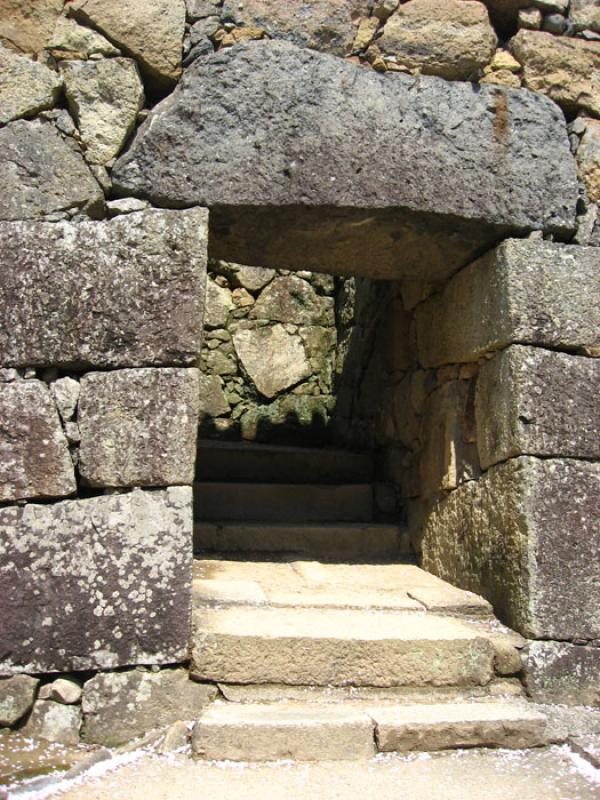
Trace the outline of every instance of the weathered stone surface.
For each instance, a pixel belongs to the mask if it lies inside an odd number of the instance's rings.
[[[234,334],[233,339],[237,354],[246,372],[260,393],[269,399],[312,374],[303,344],[299,336],[287,333],[283,325],[276,325],[257,328],[241,329]]]
[[[251,317],[296,324],[318,324],[323,322],[324,309],[321,300],[312,286],[306,281],[296,276],[282,276],[274,279],[262,292],[250,314]]]
[[[597,0],[571,0],[569,7],[569,18],[575,31],[591,30],[600,33],[600,7]]]
[[[591,763],[595,768],[600,770],[600,734],[593,734],[570,738],[569,743],[572,749],[579,755]]]
[[[77,488],[73,466],[67,443],[56,408],[47,387],[41,381],[28,380],[2,384],[0,390],[0,501],[11,501],[28,498],[60,497],[75,493]]]
[[[600,464],[583,461],[521,457],[489,469],[478,481],[464,484],[439,503],[430,513],[425,526],[423,544],[423,567],[455,585],[485,595],[502,619],[525,636],[564,639],[577,638],[598,639],[600,627],[597,611],[600,600],[600,566],[595,518],[600,500]]]
[[[547,95],[568,112],[574,114],[581,109],[600,117],[600,42],[557,36],[550,33],[522,30],[510,41],[510,48],[524,68],[524,83],[527,88]]]
[[[218,261],[211,264],[214,270],[226,276],[232,286],[244,288],[250,291],[258,291],[263,288],[276,276],[277,272],[273,269],[241,265]]]
[[[102,191],[78,150],[66,143],[51,124],[18,120],[0,129],[0,150],[3,155],[0,165],[0,185],[4,186],[0,199],[0,220],[16,220],[35,219],[47,214],[68,209],[83,210],[91,216],[97,216],[102,210],[104,199]]]
[[[173,663],[187,658],[191,603],[192,519],[192,494],[188,487],[173,487],[162,491],[137,490],[123,494],[60,502],[56,504],[0,508],[0,527],[4,533],[0,553],[0,592],[3,599],[3,613],[0,622],[0,669],[33,672],[108,669],[138,663]]]
[[[487,8],[492,22],[497,31],[505,38],[516,31],[520,12],[523,9],[529,9],[532,4],[532,0],[482,0]]]
[[[111,57],[120,55],[119,49],[97,32],[79,24],[74,20],[64,17],[60,17],[47,44],[47,49],[56,60],[69,59],[87,59],[93,56],[100,56]]]
[[[600,202],[600,120],[596,120],[588,119],[586,123],[584,132],[577,150],[577,158],[580,174],[586,186],[591,202]]]
[[[207,216],[205,210],[193,209],[182,213],[151,211],[117,217],[107,222],[13,223],[0,226],[0,363],[6,365],[65,366],[72,365],[98,367],[193,364],[200,353],[207,236]]]
[[[418,356],[423,366],[430,367],[477,360],[486,354],[514,343],[520,343],[594,354],[600,353],[600,308],[588,299],[600,295],[600,271],[598,267],[598,250],[593,247],[570,246],[533,240],[510,240],[476,261],[451,279],[443,291],[420,305],[416,312]]]
[[[66,745],[79,744],[79,734],[81,723],[81,711],[79,707],[67,705],[47,700],[38,700],[35,704],[33,710],[22,731],[24,735]]]
[[[549,702],[568,703],[592,706],[600,706],[600,648],[579,646],[564,642],[530,642],[525,651],[524,672],[527,690],[535,700]]]
[[[376,42],[384,54],[396,57],[398,63],[426,74],[439,76],[448,80],[468,80],[475,79],[494,54],[497,42],[497,37],[489,21],[488,13],[482,3],[468,0],[413,0],[400,6],[387,21],[382,35]]]
[[[469,382],[453,380],[446,383],[430,395],[427,401],[422,422],[422,435],[423,447],[421,452],[419,468],[421,484],[421,491],[424,496],[433,496],[443,491],[448,491],[455,488],[466,480],[472,479],[478,475],[477,453],[471,437],[473,406]]]
[[[86,147],[86,159],[93,163],[104,164],[118,154],[134,127],[138,113],[144,105],[144,91],[135,60],[122,58],[112,58],[96,61],[66,61],[61,64],[61,72],[65,82],[66,97],[71,111],[76,119],[82,139]]]
[[[81,440],[79,452],[79,473],[88,485],[100,487],[153,486],[193,483],[199,396],[198,369],[156,369],[148,368],[89,373],[82,378],[78,417]]]
[[[207,375],[200,372],[199,381],[199,416],[218,417],[227,413],[230,411],[230,405],[224,393],[222,379],[217,375]]]
[[[192,638],[191,671],[197,678],[232,683],[278,683],[295,685],[340,686],[348,685],[363,686],[486,685],[492,677],[493,648],[490,640],[481,636],[467,623],[430,614],[424,616],[400,611],[393,614],[371,610],[367,615],[361,610],[329,609],[325,615],[321,609],[231,607],[194,611],[194,632]]]
[[[52,107],[58,98],[62,83],[60,78],[56,73],[44,66],[14,52],[0,45],[0,125],[20,117],[32,115],[41,110]]]
[[[205,321],[206,328],[220,328],[225,327],[229,314],[235,306],[232,300],[231,291],[224,287],[220,286],[210,279],[207,283]]]
[[[181,72],[182,44],[185,25],[185,0],[131,0],[125,4],[117,0],[78,0],[70,5],[70,13],[78,20],[98,30],[126,53],[137,61],[145,78],[160,91],[167,89],[177,80]]]
[[[437,78],[379,74],[327,55],[299,49],[285,42],[256,43],[223,50],[194,62],[173,94],[157,106],[111,174],[118,192],[149,198],[156,205],[180,207],[196,203],[214,208],[211,227],[211,256],[239,263],[383,277],[445,277],[510,231],[542,228],[563,234],[573,230],[576,193],[575,163],[568,146],[564,121],[558,109],[541,96],[486,87],[475,92],[469,83],[449,83]]]
[[[39,53],[44,47],[63,8],[63,0],[0,0],[0,39],[8,46],[17,51],[28,53]]]
[[[504,702],[472,703],[457,703],[387,706],[375,708],[371,712],[376,723],[378,750],[383,752],[434,751],[464,747],[482,747],[527,748],[548,744],[550,739],[545,735],[546,721],[544,716],[524,705]]]
[[[339,55],[347,55],[351,52],[359,18],[368,15],[368,3],[362,0],[293,0],[283,3],[273,3],[266,0],[225,0],[223,7],[223,17],[232,20],[239,25],[250,25],[262,28],[271,38],[288,40],[296,45]]]
[[[186,669],[167,669],[156,672],[140,669],[116,673],[100,673],[85,684],[82,708],[85,722],[85,742],[115,747],[154,729],[161,728],[179,720],[189,720],[196,719],[204,707],[217,697],[217,686],[192,682]]]
[[[0,727],[10,727],[16,724],[33,706],[35,699],[39,680],[27,675],[16,675],[6,679],[0,679]]]
[[[80,383],[75,379],[68,377],[64,377],[55,381],[50,384],[50,390],[62,420],[66,422],[70,420],[74,417],[78,402],[80,393]]]
[[[492,465],[518,455],[554,456],[600,459],[600,360],[569,355],[543,349],[513,345],[496,356],[482,367],[477,380],[476,401],[477,441],[481,465],[485,469]]]
[[[192,734],[192,751],[195,758],[208,760],[257,761],[274,761],[291,758],[295,761],[367,759],[375,756],[374,722],[362,708],[353,708],[351,704],[344,707],[314,703],[219,703],[208,708],[199,719]]]
[[[74,705],[80,703],[82,696],[82,687],[74,679],[59,678],[49,683],[44,685],[39,692],[39,699],[44,700],[50,700],[67,705]]]

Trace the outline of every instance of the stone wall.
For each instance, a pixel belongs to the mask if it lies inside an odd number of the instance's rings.
[[[595,367],[599,344],[590,300],[597,277],[600,29],[595,1],[501,0],[307,0],[282,3],[185,0],[0,0],[0,412],[1,587],[7,610],[0,622],[0,659],[3,695],[24,700],[1,724],[22,724],[39,689],[33,718],[42,728],[60,705],[46,673],[127,668],[133,682],[171,684],[170,665],[186,660],[189,630],[193,458],[199,408],[206,408],[211,352],[232,360],[224,333],[231,336],[236,357],[226,400],[255,435],[251,407],[271,415],[330,413],[332,356],[320,348],[333,338],[332,307],[337,302],[340,327],[338,435],[379,447],[378,494],[380,513],[404,514],[429,569],[490,594],[511,623],[539,639],[530,647],[529,683],[533,690],[564,692],[566,666],[581,665],[576,693],[593,692],[598,636],[587,604],[597,590],[597,531],[588,527],[597,493]],[[330,287],[316,272],[392,281],[374,287],[358,282],[356,313]],[[201,348],[207,256],[212,257],[211,296],[226,297],[227,319],[208,322],[205,350]],[[231,263],[285,270],[253,289]],[[569,611],[556,620],[558,574],[569,576]],[[82,706],[84,717],[99,714],[101,671]],[[254,358],[267,339],[275,368],[265,376]],[[272,308],[292,297],[287,313],[303,319],[277,319]],[[80,726],[79,710],[64,712],[65,726]],[[492,567],[506,550],[507,579]],[[502,502],[515,513],[491,525]],[[136,664],[161,670],[137,675]],[[565,568],[553,573],[553,553]]]
[[[328,441],[331,414],[335,404],[334,379],[336,367],[337,335],[335,314],[336,280],[331,276],[303,271],[297,272],[242,266],[220,261],[212,261],[209,269],[205,321],[205,335],[201,359],[200,436],[204,438],[225,438],[290,443],[295,442],[319,444]]]
[[[600,500],[599,314],[591,298],[600,294],[598,249],[531,240],[509,240],[455,275],[449,282],[423,299],[406,285],[388,284],[366,294],[364,317],[372,326],[357,325],[359,364],[341,390],[339,411],[348,413],[336,428],[342,439],[358,435],[378,446],[378,481],[385,498],[405,519],[424,567],[459,587],[486,595],[501,618],[532,641],[525,664],[529,689],[539,697],[598,702],[599,631],[596,618],[600,597],[598,508]]]

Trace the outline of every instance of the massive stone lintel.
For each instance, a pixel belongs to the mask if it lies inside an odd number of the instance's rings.
[[[418,357],[424,367],[437,367],[445,364],[476,361],[486,354],[516,343],[536,345],[591,355],[600,355],[600,305],[591,299],[600,296],[600,249],[593,247],[574,246],[534,240],[510,240],[474,262],[452,278],[443,291],[421,304],[416,311]]]
[[[481,593],[493,604],[495,612],[512,627],[531,638],[578,639],[600,638],[600,563],[598,556],[597,510],[600,504],[600,464],[568,459],[543,459],[520,457],[491,468],[479,479],[462,485],[437,504],[430,513],[425,526],[423,545],[423,567],[461,588]]]
[[[600,460],[600,359],[581,357],[538,348],[513,345],[495,356],[482,367],[477,380],[476,399],[477,440],[481,465],[485,468],[518,455],[559,456]]]
[[[185,212],[151,211],[134,213],[103,222],[20,222],[0,223],[0,366],[102,367],[194,364],[200,353],[206,270],[207,214],[204,209],[191,209]]]
[[[0,594],[3,603],[0,619],[0,672],[41,672],[115,668],[126,665],[171,663],[186,660],[190,629],[192,545],[192,493],[189,487],[174,487],[158,491],[135,490],[127,494],[63,501],[54,505],[33,505],[0,508]]]
[[[373,277],[434,279],[446,277],[509,234],[540,228],[564,237],[575,229],[576,173],[561,112],[551,101],[529,92],[396,74],[382,75],[324,54],[301,49],[286,42],[256,42],[224,50],[192,63],[174,93],[156,108],[112,173],[117,191],[151,199],[156,206],[179,207],[200,204],[212,208],[210,254],[241,263],[362,274]]]

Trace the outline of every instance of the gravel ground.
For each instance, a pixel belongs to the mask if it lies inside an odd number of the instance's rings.
[[[508,797],[518,796],[532,800],[600,800],[600,772],[571,752],[567,746],[532,751],[474,750],[442,754],[407,756],[380,756],[370,761],[303,764],[280,763],[259,765],[194,762],[182,755],[160,756],[137,752],[120,757],[118,767],[112,760],[110,772],[106,763],[96,765],[88,775],[74,784],[58,786],[42,792],[19,794],[19,798],[38,800],[49,797],[58,800],[187,800],[210,797],[222,800],[306,800],[311,797],[320,800],[482,800],[504,800]]]

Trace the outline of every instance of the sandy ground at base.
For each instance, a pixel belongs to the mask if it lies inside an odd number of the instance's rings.
[[[516,796],[530,800],[600,800],[600,771],[573,755],[567,746],[531,751],[458,751],[453,753],[409,756],[380,756],[370,761],[305,763],[245,764],[195,762],[182,755],[162,756],[142,755],[112,771],[97,777],[88,777],[72,787],[60,787],[36,796],[56,798],[60,800],[193,800],[197,798],[216,798],[222,800],[396,800],[505,800]]]

